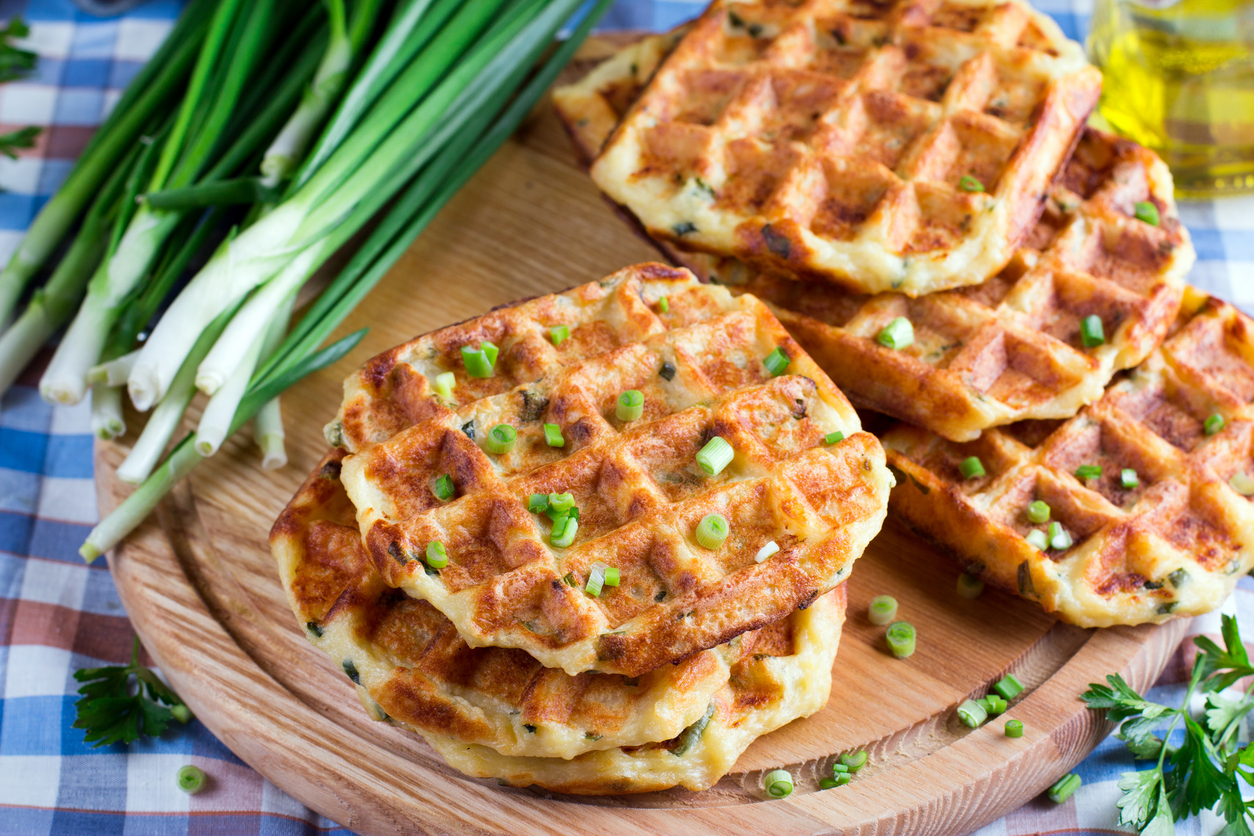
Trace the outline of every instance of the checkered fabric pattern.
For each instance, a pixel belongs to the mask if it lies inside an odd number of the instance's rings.
[[[173,729],[160,739],[93,749],[83,744],[81,731],[73,728],[76,668],[127,662],[133,634],[103,561],[86,567],[75,552],[96,518],[88,407],[53,408],[40,401],[35,388],[40,369],[32,369],[0,402],[0,836],[47,834],[312,834],[349,832],[300,805],[238,760],[199,723]],[[182,4],[177,0],[152,0],[121,18],[103,20],[82,15],[66,0],[0,0],[0,21],[19,13],[33,26],[29,44],[42,55],[37,72],[29,79],[0,86],[0,133],[30,124],[46,125],[36,147],[13,161],[0,158],[0,260],[6,260],[35,212],[60,184],[100,117],[164,35]],[[1254,282],[1248,280],[1254,259],[1254,198],[1181,203],[1181,217],[1190,229],[1199,257],[1189,281],[1254,311]],[[1084,785],[1064,806],[1038,799],[978,832],[978,836],[1120,833],[1115,805],[1119,774],[1135,767],[1118,740],[1106,740],[1079,768]],[[700,12],[705,0],[621,0],[606,19],[606,28],[665,29]],[[1037,4],[1056,18],[1069,36],[1078,37],[1087,29],[1088,0],[1043,0]],[[1188,644],[1179,651],[1150,698],[1169,703],[1180,700],[1191,661]],[[1254,635],[1254,581],[1246,578],[1223,610],[1236,614],[1246,635]],[[206,790],[190,798],[175,787],[174,774],[185,762],[199,765],[212,777]],[[1208,814],[1178,827],[1181,836],[1218,833],[1220,822]],[[1218,613],[1194,620],[1191,632],[1218,635]]]

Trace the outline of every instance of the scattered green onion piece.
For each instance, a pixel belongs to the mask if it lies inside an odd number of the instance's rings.
[[[881,345],[894,350],[899,350],[907,347],[914,342],[914,334],[911,322],[906,317],[897,317],[880,331],[876,338]]]
[[[464,364],[468,375],[477,378],[488,378],[493,376],[493,367],[484,351],[463,346],[461,350]]]
[[[1038,529],[1034,529],[1027,534],[1026,538],[1027,542],[1039,551],[1045,551],[1048,547],[1048,538],[1046,534]]]
[[[1005,727],[1005,736],[1011,738],[1022,738],[1024,731],[1024,726],[1021,720],[1014,719],[1006,720]]]
[[[1035,500],[1027,506],[1027,516],[1030,521],[1035,524],[1041,524],[1049,521],[1051,514],[1051,509],[1049,505],[1043,501],[1039,500]]]
[[[501,423],[492,427],[486,435],[484,445],[488,452],[494,454],[502,454],[509,453],[514,447],[518,432],[508,424]]]
[[[978,702],[968,699],[958,706],[957,713],[962,723],[967,726],[973,729],[978,728],[987,720],[988,716],[987,712],[984,706]]]
[[[906,658],[914,653],[916,645],[916,631],[913,625],[907,622],[895,622],[887,628],[886,639],[890,650],[896,658]]]
[[[1254,479],[1242,471],[1238,471],[1232,475],[1228,481],[1229,485],[1239,494],[1246,497],[1254,495]]]
[[[607,566],[605,570],[604,586],[609,587],[618,587],[620,583],[620,570],[615,567],[609,567]]]
[[[846,773],[850,772],[849,766],[841,762],[837,761],[832,764],[833,775],[836,776],[842,773]]]
[[[550,536],[550,544],[557,548],[567,548],[572,545],[578,529],[578,520],[572,513],[559,516],[554,522]]]
[[[1065,802],[1082,784],[1082,780],[1078,774],[1074,773],[1070,773],[1058,780],[1055,784],[1051,786],[1047,792],[1048,797],[1056,803],[1061,804]]]
[[[669,304],[668,300],[666,296],[663,296],[658,299],[658,307],[661,313],[669,313]]]
[[[969,175],[963,175],[959,181],[959,187],[962,191],[970,193],[983,192],[985,191],[983,184],[976,178]]]
[[[206,774],[199,768],[190,764],[182,767],[178,770],[176,778],[179,788],[187,794],[195,794],[203,790],[206,780]]]
[[[1123,488],[1128,489],[1136,488],[1139,484],[1139,478],[1136,470],[1131,468],[1124,468],[1121,472],[1121,484]]]
[[[1007,700],[995,694],[989,694],[979,701],[984,708],[990,718],[1001,714],[1005,712],[1007,708]]]
[[[592,597],[599,597],[602,591],[604,585],[606,565],[599,561],[592,564],[589,568],[588,579],[583,590]]]
[[[633,421],[639,419],[643,414],[644,395],[638,390],[627,390],[620,394],[616,408],[616,416],[623,421]]]
[[[1096,314],[1085,317],[1081,323],[1081,336],[1082,344],[1086,347],[1095,347],[1105,344],[1105,337],[1102,319]]]
[[[528,502],[528,511],[534,514],[542,514],[549,510],[549,494],[536,493],[529,495]]]
[[[826,444],[830,446],[840,442],[844,440],[844,434],[840,431],[834,431],[824,436],[825,445]]]
[[[779,552],[780,548],[778,544],[772,540],[759,549],[755,557],[755,562],[761,563],[771,556]]]
[[[569,511],[575,506],[575,501],[572,493],[567,492],[565,493],[551,493],[547,496],[548,508],[559,514]]]
[[[1204,431],[1207,436],[1214,435],[1225,427],[1226,422],[1222,415],[1216,413],[1209,416],[1204,423]]]
[[[499,349],[495,344],[489,341],[483,341],[480,346],[480,350],[484,353],[487,358],[489,363],[494,367],[499,354]]]
[[[436,376],[433,386],[436,393],[444,400],[449,402],[453,401],[452,389],[455,385],[456,379],[453,372],[444,372]]]
[[[726,440],[719,436],[713,436],[696,455],[696,461],[705,473],[709,475],[718,475],[732,460],[734,456],[734,451],[732,447]]]
[[[819,780],[819,789],[826,790],[841,786],[841,783],[834,778],[824,778]]]
[[[849,784],[851,781],[853,776],[851,772],[841,772],[837,773],[834,773],[834,778],[832,780],[835,786],[843,786]]]
[[[770,772],[765,776],[764,784],[767,794],[773,798],[784,798],[791,794],[794,786],[792,776],[787,770],[778,769]]]
[[[1134,203],[1134,214],[1136,218],[1152,226],[1158,226],[1160,222],[1160,218],[1158,210],[1155,204],[1146,201]]]
[[[986,475],[986,471],[979,457],[975,456],[971,456],[962,461],[960,465],[960,470],[965,479],[979,478]]]
[[[868,611],[868,617],[872,624],[879,625],[886,625],[891,623],[895,620],[898,609],[898,604],[894,597],[884,595],[874,597],[870,603]]]
[[[1099,465],[1081,465],[1075,472],[1076,477],[1081,480],[1090,480],[1100,478],[1102,474],[1102,467]]]
[[[449,558],[445,547],[442,542],[437,540],[428,543],[425,554],[427,563],[433,568],[439,569],[447,566],[449,562]]]
[[[1059,522],[1055,521],[1050,523],[1048,535],[1050,548],[1054,550],[1061,551],[1065,550],[1071,547],[1073,543],[1071,536],[1062,526]]]
[[[555,326],[550,329],[550,337],[555,347],[558,346],[563,342],[570,337],[570,328],[566,325]]]
[[[711,513],[702,518],[696,530],[696,539],[702,547],[711,550],[716,550],[721,546],[727,537],[729,532],[728,522],[721,514]]]
[[[855,752],[845,754],[841,756],[840,763],[847,768],[849,772],[854,773],[859,771],[868,763],[868,754],[863,749]]]
[[[791,361],[787,354],[781,348],[777,347],[765,357],[763,363],[770,374],[774,377],[782,375],[789,365]]]
[[[1012,674],[1008,674],[991,687],[998,695],[1009,702],[1023,692],[1024,687],[1020,681]]]
[[[433,492],[437,499],[442,502],[446,502],[453,498],[455,494],[455,486],[451,476],[448,474],[443,474],[435,480],[433,487]]]
[[[548,446],[553,447],[564,447],[565,442],[560,425],[547,423],[543,425],[545,439]]]
[[[969,600],[973,600],[979,597],[982,593],[985,587],[984,582],[979,578],[966,573],[961,573],[958,578],[956,588],[959,595],[964,598]]]

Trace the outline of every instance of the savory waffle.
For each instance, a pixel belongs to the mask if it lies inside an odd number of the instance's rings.
[[[883,521],[890,479],[878,441],[861,431],[856,412],[758,300],[697,282],[689,272],[644,264],[562,294],[539,298],[421,338],[375,359],[348,382],[337,433],[342,440],[377,437],[378,415],[401,424],[422,413],[430,417],[346,458],[342,471],[367,547],[388,584],[430,602],[452,620],[470,646],[521,647],[547,667],[638,675],[781,618],[841,581]],[[580,515],[572,544],[557,546],[549,517],[528,510],[532,494],[571,494]],[[486,340],[499,345],[499,372],[491,378],[466,378],[460,348]],[[711,475],[699,466],[698,453],[717,436],[735,453],[727,467]],[[715,549],[700,546],[696,530],[714,512],[731,522],[729,536]],[[621,584],[594,598],[583,591],[596,563],[620,570]],[[489,429],[504,422],[517,430],[517,442],[507,454],[486,453]],[[430,379],[450,372],[457,376],[450,405],[431,394]],[[642,393],[639,419],[618,417],[616,401],[626,391]],[[455,497],[441,503],[431,485],[444,474],[453,477]],[[448,567],[433,568],[423,556],[436,541],[448,552]],[[778,350],[789,360],[777,377],[764,362]],[[546,445],[544,424],[560,429],[562,447]],[[547,335],[560,324],[570,335],[555,347]]]
[[[415,730],[489,747],[504,755],[565,758],[601,749],[644,744],[673,738],[701,717],[717,692],[729,683],[730,667],[746,655],[774,645],[754,633],[631,680],[615,674],[585,673],[573,677],[557,670],[543,668],[521,649],[468,648],[449,621],[429,604],[386,586],[362,545],[353,507],[339,480],[343,450],[328,453],[273,525],[271,547],[294,614],[311,642],[338,663],[358,686],[369,713]]]
[[[639,793],[681,786],[694,791],[708,789],[733,767],[738,757],[758,737],[820,709],[828,701],[832,669],[844,617],[845,589],[843,584],[785,620],[762,629],[756,650],[733,667],[730,681],[713,699],[709,716],[674,739],[638,747],[618,748],[587,753],[571,760],[509,757],[484,746],[464,744],[445,736],[424,734],[430,744],[456,769],[476,777],[492,777],[518,787],[534,785],[556,792],[578,794]]]
[[[756,268],[827,280],[858,292],[900,291],[912,297],[956,286],[979,283],[1003,268],[1032,229],[1050,185],[1068,156],[1099,93],[1100,75],[1053,22],[1024,3],[816,0],[800,3],[715,1],[662,64],[607,142],[590,170],[599,188],[641,220],[651,236],[689,250],[740,257]]]
[[[1108,387],[1102,398],[1065,423],[1029,421],[987,431],[975,441],[959,445],[908,425],[897,425],[882,437],[892,465],[905,475],[892,494],[891,507],[911,527],[957,557],[968,571],[1034,601],[1072,623],[1085,627],[1152,622],[1214,610],[1254,565],[1254,459],[1254,322],[1226,303],[1189,290],[1172,336],[1144,362]],[[1040,501],[1048,505],[1049,523],[1033,523],[1029,504]],[[978,456],[981,473],[968,464],[965,479],[962,462]]]

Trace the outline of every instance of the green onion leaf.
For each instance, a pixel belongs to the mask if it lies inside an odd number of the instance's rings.
[[[496,454],[507,454],[514,448],[518,432],[510,425],[501,423],[492,427],[485,436],[484,446],[489,453]]]
[[[971,456],[962,461],[960,465],[960,470],[965,479],[979,478],[986,475],[986,471],[979,457],[975,456]]]
[[[1139,483],[1139,478],[1136,470],[1131,468],[1123,468],[1121,472],[1121,484],[1124,489],[1132,489],[1138,487]]]
[[[572,545],[578,529],[577,517],[570,513],[559,515],[554,522],[550,537],[551,545],[557,548],[567,548]]]
[[[711,550],[716,550],[722,545],[729,533],[729,527],[726,518],[720,514],[712,513],[702,518],[696,530],[696,539],[702,547]]]
[[[1216,413],[1209,416],[1204,423],[1204,431],[1207,436],[1214,435],[1225,427],[1226,422],[1222,415]]]
[[[978,701],[985,709],[988,716],[991,717],[1004,713],[1007,707],[1007,701],[998,695],[994,694],[990,694]]]
[[[1075,474],[1078,479],[1085,481],[1100,478],[1102,474],[1102,467],[1099,465],[1082,465],[1076,469]]]
[[[569,511],[575,507],[575,501],[572,493],[567,492],[565,493],[550,493],[547,498],[549,508],[559,514]]]
[[[604,585],[607,587],[618,587],[620,583],[620,572],[619,568],[607,566],[605,570]]]
[[[886,639],[890,650],[896,658],[906,658],[914,653],[916,645],[916,631],[913,625],[907,622],[895,622],[887,628]]]
[[[872,598],[868,611],[868,617],[872,624],[879,625],[886,625],[892,623],[896,617],[898,609],[898,603],[892,596],[883,595]]]
[[[824,436],[825,445],[826,444],[830,446],[843,441],[845,436],[842,431],[834,431]]]
[[[1045,551],[1048,547],[1048,538],[1044,531],[1037,529],[1033,529],[1027,534],[1026,539],[1028,543],[1039,551]]]
[[[549,495],[540,493],[529,494],[528,503],[528,511],[534,514],[541,514],[549,511]]]
[[[986,709],[982,704],[976,701],[968,699],[958,706],[957,713],[962,723],[967,726],[973,729],[978,728],[987,720],[988,716]]]
[[[616,409],[616,415],[619,420],[626,422],[638,420],[643,414],[644,395],[638,390],[628,390],[621,393],[618,399]]]
[[[563,342],[570,337],[570,328],[566,325],[555,326],[550,329],[550,337],[554,346],[558,346]]]
[[[787,354],[781,348],[777,347],[765,357],[763,362],[768,372],[774,377],[782,375],[789,365],[791,361]]]
[[[897,350],[903,349],[914,343],[914,334],[911,322],[906,317],[897,317],[880,331],[876,338],[880,344],[890,349]]]
[[[663,296],[658,299],[657,305],[661,313],[669,313],[669,304],[668,300],[666,296]]]
[[[1096,314],[1084,317],[1081,323],[1081,336],[1082,344],[1086,347],[1095,347],[1105,344],[1105,337],[1102,319]]]
[[[755,562],[760,563],[764,562],[766,559],[780,551],[779,545],[773,540],[767,543],[759,549],[755,556]]]
[[[843,784],[834,778],[822,778],[819,782],[820,789],[825,790],[834,788]]]
[[[488,340],[481,343],[480,349],[485,355],[490,365],[494,367],[499,353],[498,347]]]
[[[177,773],[176,778],[179,789],[188,794],[196,794],[202,790],[206,782],[206,775],[200,768],[189,764],[180,768]]]
[[[455,494],[455,486],[451,475],[447,474],[443,474],[434,481],[433,488],[433,492],[437,499],[442,502],[446,502],[453,498]]]
[[[467,374],[471,377],[480,378],[488,378],[493,376],[493,367],[486,354],[483,350],[462,346],[461,351]]]
[[[547,423],[543,425],[545,439],[548,446],[553,447],[564,447],[565,442],[560,426],[556,424],[549,424]]]
[[[792,776],[787,770],[778,769],[770,772],[765,776],[764,785],[767,794],[773,798],[784,798],[792,793],[794,786]]]
[[[719,475],[732,460],[734,456],[734,450],[730,444],[720,436],[713,436],[696,455],[696,461],[705,473],[709,475]]]
[[[1024,687],[1020,681],[1012,674],[1008,674],[992,686],[993,690],[1000,696],[1008,701],[1012,700],[1024,691]]]
[[[1082,780],[1078,774],[1074,773],[1070,773],[1058,780],[1055,784],[1051,786],[1047,792],[1048,797],[1056,803],[1062,804],[1081,786]]]
[[[1136,218],[1152,226],[1158,226],[1160,222],[1160,218],[1158,210],[1155,204],[1147,201],[1145,202],[1138,202],[1134,204],[1134,214]]]
[[[1051,514],[1051,509],[1049,505],[1043,501],[1039,500],[1035,500],[1027,506],[1027,516],[1030,521],[1035,524],[1041,524],[1049,521]]]
[[[844,766],[851,773],[855,773],[861,770],[868,762],[869,756],[865,750],[859,750],[854,752],[843,754],[840,759],[840,765]]]
[[[445,372],[436,376],[434,381],[433,388],[438,395],[446,402],[454,402],[452,391],[455,385],[456,379],[454,372]]]
[[[956,590],[958,594],[962,597],[969,600],[973,600],[979,597],[982,593],[985,587],[984,582],[977,577],[966,573],[961,573],[958,577]]]
[[[1014,719],[1006,720],[1005,727],[1005,736],[1011,738],[1022,738],[1024,731],[1024,726],[1021,720]]]
[[[962,191],[970,193],[981,192],[985,191],[984,185],[977,179],[969,175],[963,175],[959,181],[959,187]]]
[[[426,548],[425,555],[427,564],[433,568],[439,569],[447,566],[449,562],[449,557],[445,547],[441,541],[436,540],[429,542]]]

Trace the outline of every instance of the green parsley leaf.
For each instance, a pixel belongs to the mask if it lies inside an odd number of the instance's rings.
[[[1120,810],[1120,823],[1141,829],[1156,816],[1160,798],[1165,798],[1162,773],[1156,769],[1142,771],[1123,773],[1117,787],[1125,793],[1115,804]]]
[[[38,57],[36,53],[14,46],[10,41],[27,37],[30,29],[20,17],[14,17],[4,26],[0,28],[0,83],[22,78],[34,70]]]
[[[33,148],[36,138],[43,129],[37,126],[29,126],[27,127],[0,135],[0,153],[12,159],[16,159],[16,148]]]
[[[138,655],[140,643],[136,636],[130,665],[83,669],[74,672],[75,679],[85,684],[77,691],[83,696],[75,703],[77,714],[73,727],[86,730],[85,741],[100,746],[120,742],[129,744],[142,735],[156,736],[163,733],[173,718],[188,723],[192,714],[175,692],[162,682],[152,670],[139,664]],[[135,684],[130,683],[133,675]]]

